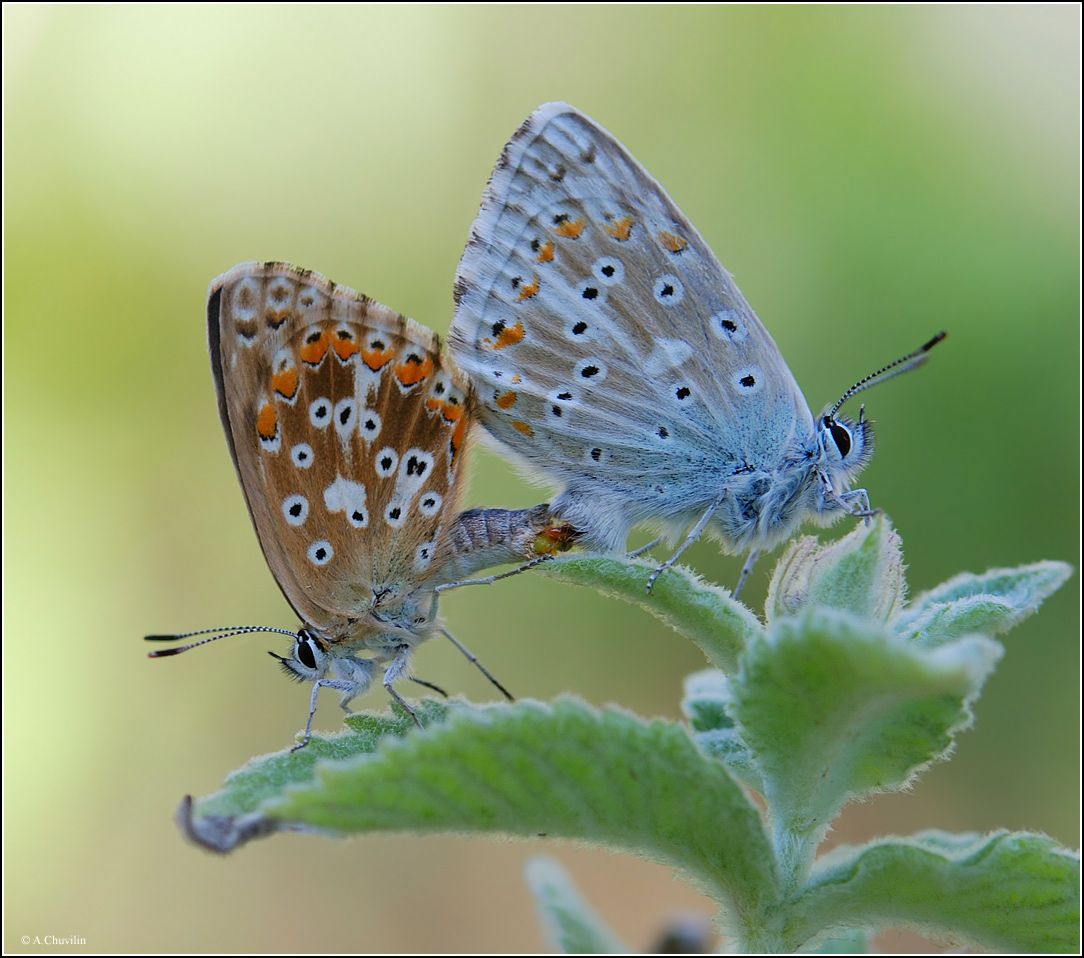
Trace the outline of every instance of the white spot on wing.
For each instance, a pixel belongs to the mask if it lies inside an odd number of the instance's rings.
[[[300,290],[298,294],[296,308],[303,322],[313,323],[322,318],[321,314],[323,310],[326,298],[320,290],[313,286],[306,286]]]
[[[399,457],[397,452],[391,447],[385,447],[378,451],[374,459],[374,469],[377,475],[382,478],[386,478],[394,474],[399,462]]]
[[[608,374],[608,368],[602,360],[596,357],[588,357],[576,365],[574,372],[574,376],[577,382],[595,384],[604,381]]]
[[[369,521],[369,515],[366,508],[367,494],[364,484],[349,480],[339,475],[334,482],[324,490],[324,504],[329,513],[343,512],[352,526],[356,528],[366,528]]]
[[[385,510],[384,517],[385,521],[391,528],[398,529],[402,527],[406,520],[409,507],[409,503],[405,503],[399,500],[392,500]]]
[[[284,499],[282,505],[283,515],[287,523],[293,526],[302,526],[309,515],[309,502],[303,495],[291,495]]]
[[[688,359],[692,355],[693,349],[687,342],[679,339],[658,339],[652,352],[644,362],[643,369],[646,376],[653,377],[669,369],[681,367]]]
[[[382,427],[381,417],[373,410],[367,408],[362,410],[358,418],[358,431],[361,436],[366,442],[370,442],[378,436]]]
[[[653,290],[656,301],[665,306],[673,306],[681,303],[684,297],[684,286],[679,278],[673,274],[664,274],[655,281]]]
[[[608,299],[605,285],[593,278],[581,282],[575,288],[575,297],[578,306],[582,303],[582,307],[595,309],[604,305]]]
[[[357,413],[357,402],[353,397],[340,400],[335,406],[333,418],[336,430],[341,440],[345,443],[349,442],[358,420]]]
[[[270,439],[266,439],[261,436],[259,439],[261,449],[267,453],[278,453],[281,448],[281,431],[276,427],[276,434]]]
[[[604,285],[609,286],[617,285],[623,282],[625,278],[625,268],[622,262],[614,257],[603,257],[592,263],[592,271],[596,279]]]
[[[249,322],[255,320],[257,313],[257,304],[260,300],[260,291],[257,282],[251,277],[246,277],[237,283],[231,291],[230,304],[230,309],[236,321]],[[240,305],[242,300],[246,299],[255,305],[245,307]]]
[[[417,572],[423,572],[427,570],[431,564],[435,546],[435,541],[429,541],[418,546],[415,552],[414,561],[414,566]]]
[[[313,463],[314,455],[312,447],[306,443],[298,443],[291,448],[291,460],[297,468],[306,469],[310,468]]]
[[[322,429],[326,428],[330,423],[332,419],[332,405],[329,399],[322,397],[315,400],[310,404],[309,411],[309,416],[310,422],[315,428]]]
[[[437,493],[433,492],[429,492],[422,495],[419,504],[419,511],[427,518],[431,518],[439,513],[443,504],[442,497]]]
[[[715,313],[711,318],[710,323],[713,333],[718,337],[735,345],[740,345],[748,338],[748,327],[743,317],[735,310],[726,309]]]
[[[760,391],[763,385],[763,373],[759,367],[751,365],[741,368],[730,375],[730,387],[736,392],[744,396],[755,394]]]
[[[417,448],[411,448],[401,457],[398,473],[397,488],[417,490],[427,480],[432,470],[434,460],[432,454]]]

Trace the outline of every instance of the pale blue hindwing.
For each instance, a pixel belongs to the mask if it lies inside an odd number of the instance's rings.
[[[521,460],[565,487],[554,503],[555,512],[586,531],[588,544],[614,551],[623,549],[631,527],[645,521],[675,532],[694,523],[719,499],[709,530],[733,553],[769,546],[791,534],[810,511],[822,521],[844,511],[837,495],[826,498],[825,470],[836,494],[846,492],[851,474],[844,471],[837,450],[826,451],[807,404],[773,340],[701,236],[660,186],[610,134],[570,106],[556,102],[536,110],[507,145],[490,182],[459,268],[451,340],[457,361],[473,380],[482,402],[483,425]]]

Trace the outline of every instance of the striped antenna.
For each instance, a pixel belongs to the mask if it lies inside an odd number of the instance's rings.
[[[927,361],[929,351],[946,337],[947,333],[942,331],[918,349],[862,379],[850,388],[826,415],[829,421],[833,420],[836,413],[848,399],[862,391],[896,376],[919,367]]]
[[[207,638],[179,647],[149,652],[148,657],[164,657],[178,654],[225,637],[256,632],[268,632],[288,635],[296,639],[297,634],[288,630],[270,627],[256,626],[241,626],[239,627],[221,627],[180,634],[173,634],[151,635],[145,636],[145,641],[178,641],[198,635],[205,635],[211,633],[217,633]]]

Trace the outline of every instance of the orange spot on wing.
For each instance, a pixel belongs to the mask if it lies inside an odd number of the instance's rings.
[[[533,430],[528,423],[520,421],[513,421],[512,425],[516,430],[529,437],[533,438],[534,436]]]
[[[657,234],[657,238],[661,245],[669,252],[674,254],[678,254],[684,251],[688,246],[688,241],[677,235],[667,231],[662,231]]]
[[[467,421],[465,417],[461,417],[454,427],[449,445],[451,456],[450,468],[455,469],[457,459],[465,440],[467,425]]]
[[[442,405],[442,416],[448,423],[458,422],[462,420],[464,412],[463,407],[455,403],[447,402]]]
[[[536,276],[531,284],[523,287],[517,299],[517,302],[521,302],[536,295],[539,291],[540,287],[540,279]]]
[[[493,349],[498,350],[517,343],[521,341],[526,335],[521,323],[517,321],[514,326],[509,327],[505,326],[497,336]]]
[[[518,398],[516,391],[508,391],[496,397],[496,403],[499,408],[507,410],[514,405]]]
[[[554,258],[554,247],[552,241],[547,241],[541,248],[537,257],[537,262],[542,263],[551,262]]]
[[[631,217],[625,217],[612,224],[605,226],[606,232],[617,241],[624,242],[630,238],[632,228],[636,223]]]
[[[378,371],[395,358],[395,352],[394,348],[388,347],[379,347],[370,349],[361,348],[361,354],[364,362],[372,371]]]
[[[583,220],[574,220],[568,219],[558,224],[554,227],[554,231],[560,236],[567,238],[574,239],[578,238],[584,232],[585,226]]]
[[[332,342],[333,347],[340,360],[345,362],[357,353],[361,351],[361,348],[355,337],[350,335],[344,336],[340,330],[334,338]]]
[[[305,340],[298,353],[303,361],[311,365],[319,365],[326,354],[330,345],[330,338],[329,331],[325,329],[318,334],[312,333],[306,335]]]
[[[287,399],[293,399],[297,392],[299,384],[299,375],[296,368],[290,367],[273,374],[271,378],[271,384],[273,389],[277,394],[282,396]]]
[[[520,374],[514,374],[510,380],[512,384],[519,384],[522,380]]]
[[[437,412],[443,405],[442,401],[432,396],[426,400],[426,407],[429,412]]]
[[[395,376],[403,386],[413,386],[428,376],[433,371],[433,359],[427,355],[422,359],[417,359],[413,354],[404,362],[398,363],[395,368]]]
[[[277,433],[277,415],[273,407],[270,403],[266,403],[259,412],[256,422],[256,429],[259,437],[263,440],[269,441],[274,439]]]

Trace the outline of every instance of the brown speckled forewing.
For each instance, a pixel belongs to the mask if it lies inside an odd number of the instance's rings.
[[[310,272],[274,263],[238,266],[212,284],[209,300],[209,335],[220,409],[238,474],[266,558],[287,599],[306,622],[321,629],[334,617],[357,618],[371,609],[376,595],[387,603],[415,588],[423,577],[432,577],[433,558],[443,547],[447,515],[454,513],[467,420],[467,390],[458,375],[442,367],[436,335],[384,306]]]

